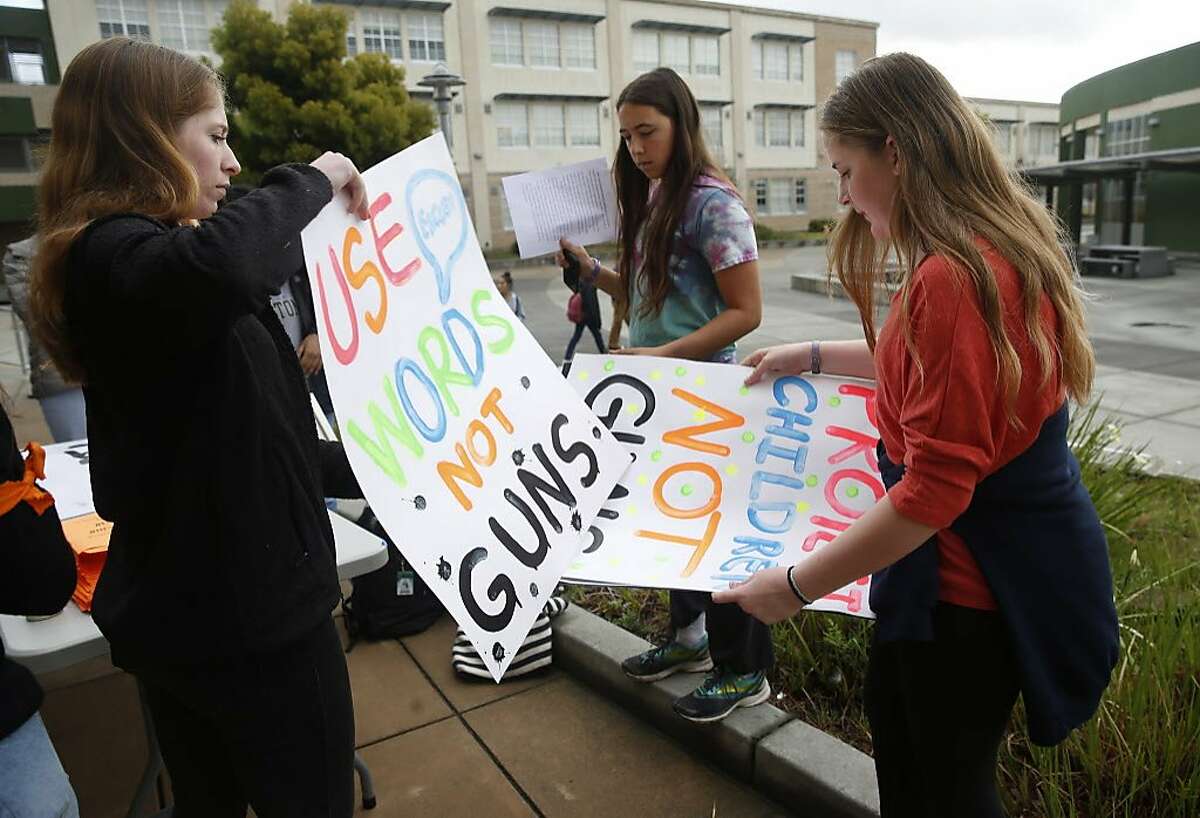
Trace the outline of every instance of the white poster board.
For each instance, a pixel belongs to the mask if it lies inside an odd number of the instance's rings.
[[[585,531],[630,461],[627,453],[591,414],[494,288],[471,223],[458,179],[441,134],[435,134],[365,172],[372,217],[365,223],[348,213],[343,198],[330,203],[301,234],[314,298],[324,366],[347,455],[368,502],[405,557],[453,615],[498,681],[580,544]]]
[[[846,528],[885,494],[876,459],[875,395],[874,382],[823,376],[783,377],[744,387],[749,368],[652,357],[580,354],[575,357],[568,378],[575,390],[636,457],[613,497],[589,530],[590,539],[567,569],[566,578],[575,582],[716,591],[768,567],[798,563]],[[868,576],[815,602],[813,608],[871,618]]]

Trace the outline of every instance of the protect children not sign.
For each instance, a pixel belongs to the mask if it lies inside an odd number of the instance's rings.
[[[576,355],[568,379],[577,392],[636,458],[591,528],[582,552],[569,564],[565,578],[575,582],[716,591],[766,568],[796,563],[831,540],[884,495],[876,458],[875,391],[873,382],[817,375],[787,376],[745,387],[746,367],[641,356]],[[811,608],[870,617],[868,576],[815,602]]]

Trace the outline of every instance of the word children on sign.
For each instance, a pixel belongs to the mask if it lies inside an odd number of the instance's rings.
[[[339,199],[326,207],[301,235],[313,291],[328,382],[347,455],[369,503],[405,557],[454,616],[498,681],[579,546],[589,525],[630,461],[627,453],[584,406],[494,288],[474,234],[460,186],[441,135],[436,134],[366,171],[370,219],[360,223]]]
[[[822,376],[788,376],[744,387],[745,367],[642,356],[576,355],[567,379],[636,459],[593,524],[583,551],[568,567],[567,578],[575,582],[716,591],[766,568],[797,563],[833,539],[884,495],[875,453],[875,391],[873,382]],[[813,608],[870,617],[868,576],[817,601]]]

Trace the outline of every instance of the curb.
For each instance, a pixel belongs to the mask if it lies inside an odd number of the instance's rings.
[[[701,677],[697,674],[680,674],[655,683],[640,683],[626,677],[619,667],[622,659],[651,647],[646,641],[573,604],[553,621],[555,663],[605,696],[615,700],[689,748],[707,756],[723,769],[797,812],[842,818],[878,818],[879,810],[874,764],[869,756],[795,718],[769,703],[736,711],[721,722],[704,725],[692,723],[675,715],[671,702],[693,689]]]
[[[836,278],[829,280],[824,274],[804,273],[793,273],[790,277],[790,289],[797,291],[807,292],[850,300],[840,281]],[[881,285],[876,287],[876,303],[887,304],[891,299],[893,292],[885,286]]]

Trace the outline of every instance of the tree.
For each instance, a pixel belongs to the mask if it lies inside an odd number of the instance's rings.
[[[249,0],[234,0],[212,35],[213,50],[221,57],[231,111],[231,139],[248,180],[255,181],[270,167],[285,162],[309,162],[325,150],[342,151],[363,170],[432,133],[435,117],[431,106],[410,98],[404,85],[404,69],[395,67],[384,54],[361,54],[346,60],[347,17],[339,9],[298,3],[291,8],[286,24],[279,24]]]

